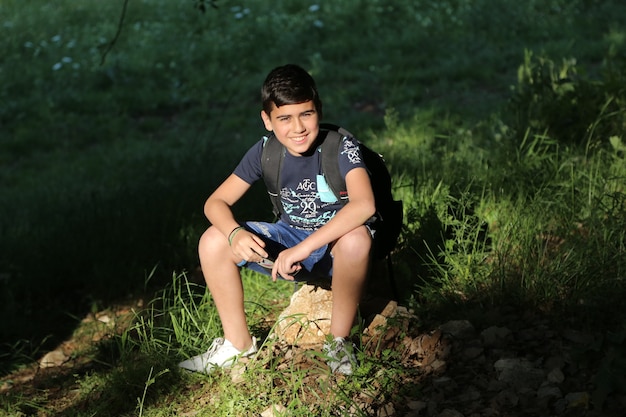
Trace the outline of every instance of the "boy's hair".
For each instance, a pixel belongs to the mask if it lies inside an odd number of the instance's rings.
[[[269,116],[274,104],[277,108],[283,105],[297,104],[309,101],[313,101],[315,107],[320,119],[322,118],[322,103],[317,90],[314,80],[309,73],[299,66],[294,64],[288,64],[274,69],[266,76],[261,92],[263,109]]]

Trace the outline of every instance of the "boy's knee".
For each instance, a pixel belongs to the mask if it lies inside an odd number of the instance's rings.
[[[198,248],[199,252],[211,251],[215,251],[222,247],[226,242],[225,238],[219,230],[213,226],[210,226],[201,236],[198,244]]]
[[[364,226],[362,226],[341,237],[336,243],[333,249],[334,256],[344,256],[357,259],[369,255],[372,245],[372,239],[368,229]]]

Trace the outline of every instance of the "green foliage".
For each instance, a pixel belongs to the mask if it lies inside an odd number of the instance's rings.
[[[626,128],[626,114],[624,110],[626,103],[626,58],[609,56],[601,70],[600,79],[595,81],[581,74],[577,67],[575,59],[564,59],[560,66],[544,56],[537,57],[530,51],[526,51],[524,62],[518,71],[518,85],[511,103],[512,112],[517,116],[514,126],[523,135],[527,134],[526,128],[535,134],[546,134],[563,145],[592,145],[605,144],[609,136]]]

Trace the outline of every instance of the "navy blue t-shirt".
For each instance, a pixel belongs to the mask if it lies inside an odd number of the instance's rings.
[[[304,230],[316,230],[328,222],[343,205],[328,193],[323,191],[329,189],[321,175],[320,148],[309,156],[294,156],[286,152],[283,163],[279,186],[281,201],[284,210],[281,219],[296,228]],[[251,184],[262,178],[261,156],[265,137],[249,149],[233,173],[246,182]],[[340,172],[344,179],[348,172],[354,168],[365,167],[357,139],[346,137],[340,147],[338,160]]]

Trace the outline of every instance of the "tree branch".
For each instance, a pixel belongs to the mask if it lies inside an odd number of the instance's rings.
[[[102,55],[100,66],[104,65],[106,58],[108,54],[116,43],[120,36],[125,18],[128,4],[130,0],[124,0],[122,11],[120,17],[118,24],[116,33],[114,37],[105,50]]]

